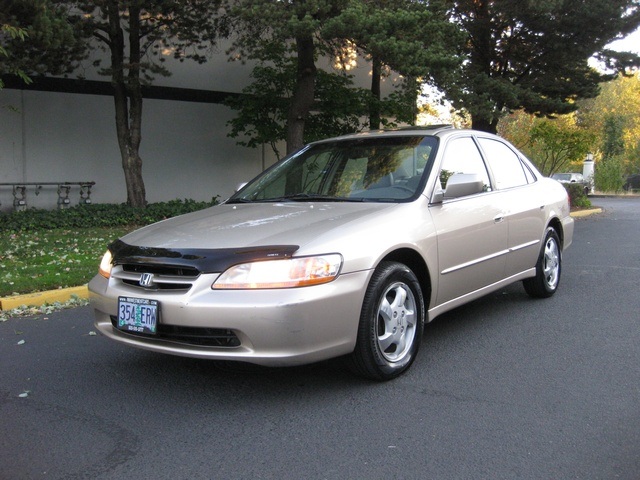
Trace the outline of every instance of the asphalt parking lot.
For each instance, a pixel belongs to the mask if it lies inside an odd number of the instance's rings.
[[[575,244],[565,253],[560,290],[549,300],[531,300],[519,283],[440,317],[427,326],[418,360],[407,374],[391,382],[375,383],[354,378],[337,361],[290,369],[243,368],[128,349],[93,333],[92,316],[89,307],[0,322],[0,479],[55,479],[189,478],[194,479],[296,478],[339,479],[638,479],[640,468],[640,254],[640,198],[599,198],[592,201],[605,212],[576,220]]]

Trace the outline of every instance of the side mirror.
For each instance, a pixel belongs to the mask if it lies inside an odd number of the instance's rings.
[[[484,182],[482,178],[479,174],[467,174],[457,173],[449,177],[445,189],[443,190],[436,191],[433,198],[433,203],[440,203],[445,199],[457,198],[476,194],[484,191]]]

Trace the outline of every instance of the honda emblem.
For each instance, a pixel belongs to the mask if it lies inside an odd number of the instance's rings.
[[[153,283],[154,275],[150,273],[143,273],[140,278],[139,283],[140,286],[145,287],[150,287]]]

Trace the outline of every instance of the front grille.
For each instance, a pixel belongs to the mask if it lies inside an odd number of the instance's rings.
[[[226,347],[228,348],[240,346],[240,340],[232,330],[216,328],[196,327],[188,327],[162,324],[158,324],[156,335],[141,334],[119,330],[121,333],[137,337],[151,338],[155,338],[193,346],[212,347]],[[113,327],[117,329],[117,318],[111,315],[111,322]]]
[[[129,286],[149,291],[188,291],[199,276],[200,273],[198,269],[191,267],[168,265],[138,264],[123,264],[112,270],[112,277],[117,279]],[[142,285],[141,281],[144,274],[151,274],[153,279],[149,284]]]
[[[138,288],[142,288],[146,290],[158,291],[159,290],[170,290],[174,291],[185,290],[185,291],[190,289],[192,285],[191,283],[186,284],[184,283],[176,283],[172,282],[162,283],[156,283],[151,287],[143,287],[139,285],[139,280],[122,278],[122,282],[130,286]]]

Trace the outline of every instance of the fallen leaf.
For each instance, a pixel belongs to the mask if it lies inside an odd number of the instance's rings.
[[[24,339],[22,341],[21,339],[18,343],[17,341],[17,345],[22,345],[26,343]]]

